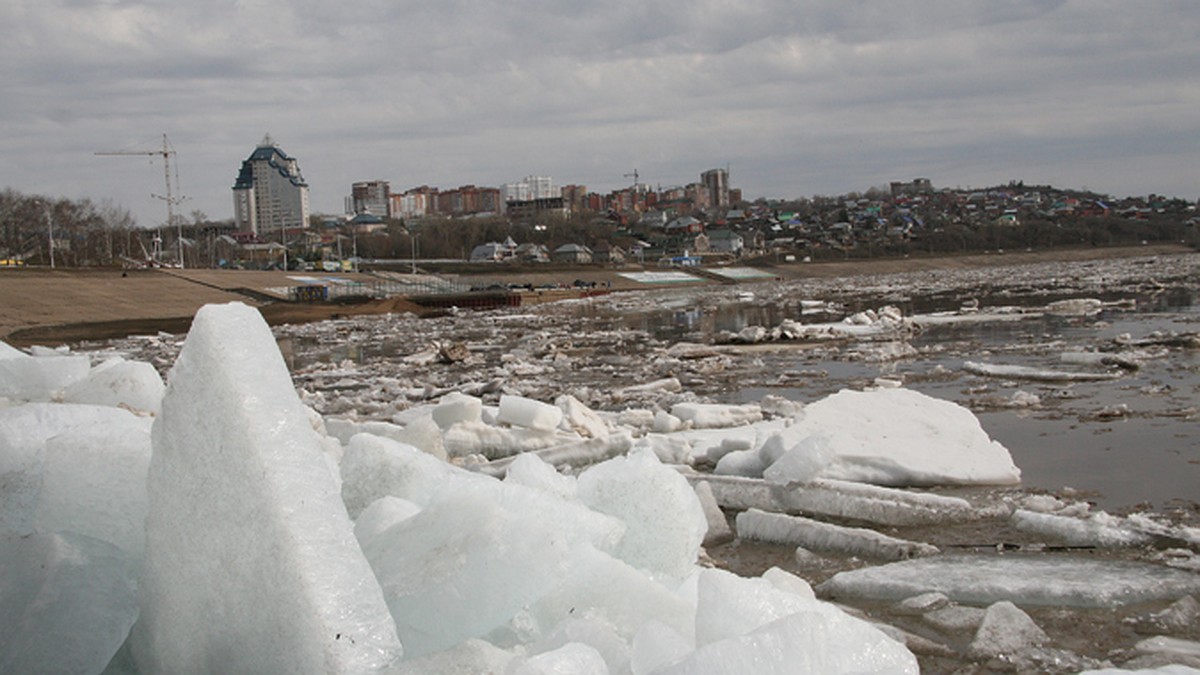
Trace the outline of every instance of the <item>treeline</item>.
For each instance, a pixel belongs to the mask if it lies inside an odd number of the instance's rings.
[[[146,231],[136,227],[134,218],[128,210],[108,202],[96,203],[89,199],[74,200],[22,194],[12,189],[5,189],[0,194],[0,259],[40,265],[85,266],[116,264],[122,257],[145,257],[141,252]]]

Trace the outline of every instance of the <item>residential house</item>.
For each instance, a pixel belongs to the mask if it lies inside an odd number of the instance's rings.
[[[708,232],[709,251],[713,253],[721,253],[735,255],[740,255],[745,245],[745,238],[739,233],[729,229],[719,229]]]
[[[593,252],[587,247],[582,245],[569,243],[561,246],[554,250],[552,255],[552,259],[557,262],[586,263],[591,263],[593,259]]]

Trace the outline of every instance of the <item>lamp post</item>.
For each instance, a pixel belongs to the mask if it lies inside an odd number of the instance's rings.
[[[414,233],[412,236],[412,273],[414,276],[417,272],[416,262],[417,250],[419,238],[419,234]]]

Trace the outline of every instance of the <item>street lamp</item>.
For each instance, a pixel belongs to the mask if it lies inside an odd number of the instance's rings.
[[[419,240],[419,234],[414,233],[411,237],[412,243],[412,273],[414,276],[417,272],[416,261],[417,251]]]
[[[53,221],[49,204],[45,204],[47,222],[48,224],[48,247],[51,269],[55,268],[54,251]]]

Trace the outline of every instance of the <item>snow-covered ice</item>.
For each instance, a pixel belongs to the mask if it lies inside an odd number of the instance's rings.
[[[828,440],[826,448],[833,460],[819,473],[821,477],[888,485],[988,484],[1016,484],[1021,476],[1007,449],[987,436],[976,417],[967,409],[951,402],[933,398],[915,391],[901,388],[864,391],[845,390],[808,405],[787,432],[790,437],[821,436]],[[812,455],[811,447],[798,446],[788,451]],[[798,477],[807,478],[810,461],[796,463],[805,469]]]

